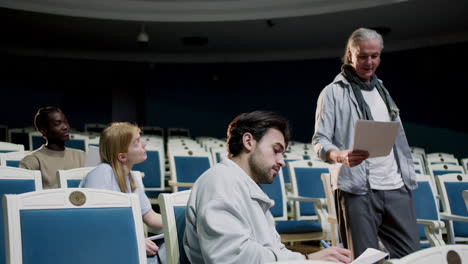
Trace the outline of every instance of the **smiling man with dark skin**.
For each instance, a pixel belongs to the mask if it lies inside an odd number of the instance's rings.
[[[34,118],[34,124],[36,128],[43,136],[46,141],[46,143],[23,158],[20,163],[20,168],[41,171],[43,185],[43,189],[58,188],[58,178],[56,174],[58,170],[64,170],[76,168],[84,166],[85,157],[85,153],[80,150],[65,147],[65,142],[69,140],[70,136],[70,126],[66,118],[61,109],[49,106],[40,108]]]

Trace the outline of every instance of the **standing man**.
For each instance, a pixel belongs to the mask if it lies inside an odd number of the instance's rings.
[[[82,167],[84,166],[85,156],[85,152],[75,149],[65,147],[65,142],[69,140],[69,132],[70,126],[66,118],[61,109],[49,106],[40,108],[34,118],[34,124],[36,128],[43,136],[47,143],[36,150],[25,156],[20,163],[20,169],[41,170],[43,189],[58,188],[58,182],[57,171]]]
[[[229,125],[227,133],[227,141],[229,156],[203,174],[194,184],[186,211],[186,225],[184,241],[184,248],[191,263],[267,263],[276,261],[314,259],[333,261],[340,263],[349,263],[351,254],[350,250],[339,248],[328,248],[316,253],[305,255],[288,250],[280,241],[280,237],[275,228],[275,223],[269,209],[275,204],[258,185],[262,183],[272,183],[280,168],[285,165],[283,157],[289,138],[288,121],[272,112],[260,111],[244,113],[236,117]]]
[[[352,249],[355,256],[359,256],[368,247],[379,249],[379,238],[390,254],[390,258],[400,258],[420,249],[418,232],[411,190],[417,186],[410,149],[400,119],[398,109],[387,90],[374,73],[379,66],[383,43],[382,35],[373,30],[361,28],[353,32],[349,38],[343,59],[344,63],[341,73],[336,76],[332,83],[325,87],[318,98],[316,114],[315,132],[312,143],[317,154],[324,161],[332,163],[330,170],[336,192],[340,231],[345,247]],[[389,155],[384,157],[368,158],[369,152],[352,150],[355,123],[359,119],[381,121],[400,121],[400,128],[392,150]]]

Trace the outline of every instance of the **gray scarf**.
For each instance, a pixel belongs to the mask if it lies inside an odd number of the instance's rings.
[[[392,99],[388,91],[378,79],[375,73],[371,76],[370,82],[368,83],[363,82],[357,75],[354,69],[351,65],[344,64],[341,68],[343,76],[350,82],[351,86],[358,103],[360,109],[363,114],[363,119],[368,120],[373,120],[372,114],[368,105],[364,99],[362,94],[361,89],[367,91],[372,91],[376,87],[380,95],[385,103],[390,114],[391,120],[395,120],[395,119],[399,114],[399,110],[398,108]]]

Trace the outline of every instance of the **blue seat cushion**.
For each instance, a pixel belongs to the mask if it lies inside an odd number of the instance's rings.
[[[300,196],[316,198],[325,198],[325,194],[323,184],[321,180],[321,174],[330,172],[327,168],[295,168],[296,179],[297,183],[298,195]],[[314,204],[310,202],[300,202],[299,204],[301,216],[312,216],[316,215]]]
[[[177,234],[179,249],[179,259],[181,264],[183,264],[190,263],[184,249],[183,242],[185,230],[186,222],[185,214],[186,208],[186,206],[174,206],[173,210],[174,210],[175,219],[176,223],[177,230]]]
[[[456,170],[433,170],[434,177],[435,176],[437,176],[446,174],[459,173],[463,173],[462,171]]]
[[[424,182],[420,181],[417,188],[413,191],[414,202],[416,213],[416,219],[438,220],[438,216],[437,209],[434,197],[430,186],[428,182]],[[419,235],[421,240],[426,240],[426,235],[424,231],[424,225],[420,224],[418,226]]]
[[[32,148],[30,149],[34,150],[40,147],[47,142],[40,136],[38,135],[35,136],[32,136]]]
[[[133,170],[140,171],[146,175],[142,178],[145,188],[161,188],[161,177],[164,177],[161,175],[160,158],[159,151],[151,150],[147,150],[147,158],[144,162],[137,164],[133,167]]]
[[[66,140],[65,145],[66,147],[71,148],[77,149],[85,151],[86,149],[86,145],[84,140],[82,139],[71,139],[67,141]]]
[[[421,245],[421,249],[425,249],[430,247],[432,246],[428,243],[421,243],[420,247]]]
[[[291,183],[290,177],[289,175],[289,171],[287,167],[286,166],[282,168],[283,178],[284,176],[284,182],[287,183]],[[297,159],[285,159],[284,161],[286,165],[290,162],[299,160]]]
[[[42,264],[59,263],[76,264],[85,263],[118,264],[139,263],[138,249],[132,211],[130,207],[119,207],[115,208],[49,209],[20,210],[20,218],[23,260],[23,264]]]
[[[260,184],[261,188],[270,199],[274,200],[275,204],[274,205],[270,210],[271,214],[275,217],[283,217],[284,215],[283,200],[283,192],[281,187],[281,183],[279,177],[275,177],[273,183],[269,184]]]
[[[35,184],[34,180],[24,180],[14,179],[16,180],[10,179],[0,179],[0,198],[2,198],[4,194],[18,194],[28,192],[35,191]],[[0,264],[6,263],[4,228],[3,206],[4,205],[0,204]]]
[[[75,179],[68,179],[67,182],[67,188],[78,188],[80,183],[81,183],[81,180]]]
[[[205,157],[194,157],[176,156],[174,157],[176,172],[177,182],[181,182],[192,183],[196,181],[204,172],[210,168],[209,158]],[[178,187],[178,191],[187,190],[191,189],[188,187]]]
[[[6,162],[6,166],[13,167],[17,167],[18,169],[20,162],[21,161],[16,160],[7,160]]]
[[[448,196],[448,198],[452,214],[468,217],[468,213],[465,202],[462,196],[462,192],[465,190],[468,190],[468,182],[445,182],[445,186]],[[453,223],[455,235],[457,237],[468,237],[468,223],[464,222],[454,221]]]
[[[322,231],[322,228],[319,222],[315,221],[298,221],[293,220],[289,221],[276,221],[276,228],[279,234],[297,234],[301,233],[320,232]]]

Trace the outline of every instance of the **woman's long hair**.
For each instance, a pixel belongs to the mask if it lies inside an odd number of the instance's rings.
[[[132,139],[135,132],[139,133],[140,129],[136,126],[125,122],[120,123],[112,123],[111,125],[104,129],[100,137],[99,146],[100,157],[102,162],[107,163],[111,166],[116,176],[119,187],[122,192],[127,193],[126,181],[126,177],[123,165],[121,163],[118,159],[119,153],[127,153]],[[132,193],[137,187],[132,177],[129,177],[131,189]]]

